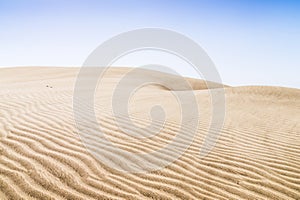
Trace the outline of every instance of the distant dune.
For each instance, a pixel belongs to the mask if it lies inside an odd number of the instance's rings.
[[[300,90],[280,87],[249,86],[237,87],[224,86],[226,107],[224,126],[212,151],[202,160],[198,156],[208,130],[212,112],[210,94],[204,81],[193,79],[187,79],[195,95],[200,115],[197,131],[192,144],[177,161],[162,169],[145,174],[120,172],[97,160],[90,154],[82,143],[75,124],[73,109],[73,95],[75,82],[79,69],[75,68],[25,67],[21,68],[0,68],[0,199],[160,199],[300,199]],[[113,68],[106,74],[95,95],[95,113],[108,139],[118,147],[133,152],[149,152],[163,147],[173,137],[180,126],[181,112],[174,94],[188,92],[181,88],[173,91],[155,84],[141,88],[132,95],[128,109],[135,126],[125,124],[124,126],[137,134],[143,134],[138,127],[143,127],[150,123],[150,111],[153,106],[159,104],[165,109],[166,119],[163,129],[159,134],[141,141],[118,129],[112,111],[111,99],[117,83],[131,68]],[[134,85],[136,81],[151,76],[177,87],[180,79],[176,76],[148,70],[140,70],[137,77],[122,85],[123,89]],[[213,83],[215,90],[220,90],[224,85]],[[195,109],[184,103],[183,109]],[[137,157],[136,160],[142,164],[145,160]],[[100,149],[104,156],[110,152]],[[93,128],[92,123],[89,128]]]

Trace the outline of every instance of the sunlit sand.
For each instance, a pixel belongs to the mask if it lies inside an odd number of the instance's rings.
[[[200,159],[198,155],[208,130],[212,111],[209,91],[202,80],[188,79],[194,91],[200,113],[197,131],[190,147],[173,163],[159,170],[148,173],[127,173],[121,172],[98,160],[88,151],[82,143],[75,123],[73,109],[73,96],[75,81],[80,68],[25,67],[27,68],[0,68],[0,199],[283,199],[300,199],[300,90],[280,87],[247,86],[237,87],[224,86],[226,108],[224,126],[212,151],[204,158]],[[113,68],[106,74],[95,95],[95,112],[99,123],[109,140],[118,147],[133,152],[149,152],[164,147],[173,136],[180,125],[180,108],[173,92],[165,88],[155,85],[146,86],[137,91],[130,100],[128,109],[134,125],[127,125],[130,130],[134,131],[144,127],[151,122],[150,109],[158,103],[165,110],[166,121],[162,131],[154,137],[139,140],[118,129],[112,111],[111,99],[116,85],[123,75],[131,69],[127,68]],[[167,81],[172,80],[176,85],[176,77],[158,72],[141,70],[141,76],[155,76]],[[215,84],[215,90],[224,87],[220,84]],[[189,104],[185,104],[181,109],[190,109]],[[137,162],[143,163],[143,158],[137,158]],[[120,156],[120,162],[125,159]],[[130,85],[123,85],[124,89]]]

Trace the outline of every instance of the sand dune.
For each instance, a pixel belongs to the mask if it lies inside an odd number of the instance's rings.
[[[82,143],[75,123],[73,109],[73,94],[78,68],[47,68],[28,67],[24,68],[4,68],[0,70],[0,199],[284,199],[300,199],[300,90],[277,87],[249,86],[239,87],[224,87],[226,100],[226,115],[223,128],[213,149],[203,160],[198,157],[199,151],[207,133],[212,112],[210,94],[204,81],[187,78],[196,97],[198,108],[201,114],[196,134],[192,144],[180,158],[170,165],[160,170],[145,174],[139,173],[124,173],[109,167],[109,162],[103,163],[94,158]],[[140,88],[130,99],[129,110],[134,126],[123,123],[124,128],[133,133],[148,136],[146,132],[139,131],[151,122],[149,111],[155,105],[160,104],[165,109],[166,119],[163,129],[158,135],[140,141],[131,135],[119,130],[115,121],[117,117],[122,123],[122,116],[113,117],[111,100],[117,83],[130,68],[114,68],[106,74],[95,95],[95,114],[108,139],[118,147],[131,152],[150,152],[166,145],[180,127],[180,108],[173,94],[188,92],[183,90],[174,91],[155,85]],[[152,71],[141,70],[137,80],[152,76],[176,86],[179,77]],[[93,124],[86,124],[91,133],[91,140],[97,140]],[[106,156],[115,152],[99,148],[101,155]],[[136,79],[121,86],[125,89],[135,84]],[[142,164],[145,160],[138,157],[133,159]],[[215,91],[224,86],[218,84],[214,84]],[[160,122],[154,120],[154,127],[159,126]],[[122,162],[122,155],[114,155]],[[194,109],[185,104],[183,109]],[[189,134],[187,128],[184,133]],[[163,160],[166,155],[161,155]]]

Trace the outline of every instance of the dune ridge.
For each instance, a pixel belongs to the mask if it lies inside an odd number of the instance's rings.
[[[263,86],[224,87],[226,100],[226,115],[223,128],[215,146],[208,156],[203,159],[197,158],[208,129],[211,115],[210,93],[202,80],[188,79],[194,91],[201,114],[196,135],[192,144],[180,158],[166,168],[146,174],[122,173],[97,160],[90,154],[82,143],[74,122],[72,98],[78,68],[25,67],[0,69],[0,199],[284,199],[300,199],[300,89]],[[96,102],[95,111],[99,122],[108,138],[118,147],[134,152],[148,152],[162,147],[173,137],[180,126],[180,110],[171,92],[186,92],[184,91],[169,91],[159,87],[145,87],[136,92],[129,106],[130,114],[135,126],[123,125],[129,130],[136,132],[146,125],[150,123],[149,109],[158,103],[166,109],[167,120],[162,131],[154,137],[141,141],[119,130],[114,118],[118,117],[120,122],[124,121],[124,116],[113,116],[111,104],[113,89],[121,78],[131,68],[113,68],[109,72],[95,95]],[[153,76],[176,83],[176,76],[141,69],[141,76]],[[92,124],[86,126],[91,133],[91,139],[97,138]],[[99,149],[104,156],[115,153],[105,149]],[[217,84],[214,89],[218,90],[223,85]],[[153,120],[154,126],[158,126],[160,122]],[[136,157],[137,162],[143,162],[140,157]],[[188,133],[189,129],[184,127],[184,132]],[[122,160],[122,155],[115,155]],[[137,132],[142,135],[147,133]]]

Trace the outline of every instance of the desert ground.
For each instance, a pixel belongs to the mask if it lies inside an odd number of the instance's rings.
[[[0,68],[0,199],[128,199],[300,199],[300,90],[291,88],[262,86],[247,86],[231,87],[215,83],[213,90],[225,92],[225,116],[223,125],[213,148],[208,155],[203,158],[198,156],[208,131],[213,108],[210,93],[203,80],[186,79],[190,84],[200,113],[196,133],[193,138],[186,138],[193,142],[174,162],[160,169],[146,173],[131,173],[117,170],[112,166],[117,163],[126,163],[126,159],[113,151],[99,148],[99,154],[105,158],[100,161],[86,148],[76,126],[73,109],[73,98],[75,83],[80,68],[46,67],[12,67],[10,68]],[[188,102],[180,106],[174,95],[189,92],[185,90],[171,90],[155,84],[142,87],[133,94],[129,100],[128,110],[133,124],[122,123],[124,127],[132,132],[130,133],[119,129],[115,119],[123,116],[114,116],[112,101],[114,89],[130,68],[111,68],[104,76],[96,91],[94,105],[95,115],[108,140],[118,147],[130,152],[143,153],[155,151],[165,146],[174,137],[181,126],[181,109],[194,110]],[[132,137],[131,133],[148,136],[142,129],[153,122],[150,115],[151,107],[159,105],[165,110],[165,122],[159,134],[143,139]],[[139,80],[148,77],[154,77],[172,84],[176,88],[179,78],[175,76],[148,70],[140,70]],[[96,142],[98,133],[93,129],[94,124],[85,124]],[[125,90],[138,80],[133,79],[120,86]],[[143,157],[135,156],[136,164],[141,165],[146,162]],[[108,156],[114,156],[115,160],[102,161]],[[184,133],[189,134],[189,129],[185,128]],[[154,125],[160,123],[154,119]],[[167,155],[161,155],[161,161]]]

